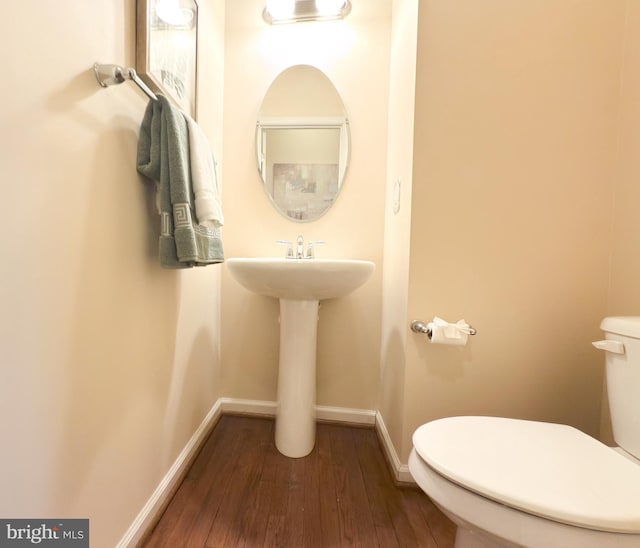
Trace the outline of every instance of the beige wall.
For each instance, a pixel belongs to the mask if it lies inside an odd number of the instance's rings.
[[[419,0],[394,0],[391,33],[390,73],[387,177],[385,191],[385,218],[381,329],[382,339],[380,370],[380,390],[379,409],[394,446],[401,448],[404,421],[406,348],[408,332],[406,323],[409,273],[409,249],[411,222],[411,191],[413,156],[416,56]]]
[[[627,0],[627,15],[625,31],[624,67],[621,79],[621,102],[619,116],[620,123],[619,156],[619,177],[616,184],[615,205],[612,227],[611,273],[609,286],[608,315],[640,315],[640,224],[640,216],[638,212],[640,201],[640,165],[637,160],[640,147],[640,106],[638,99],[640,92],[640,74],[638,70],[640,63],[640,3]],[[612,437],[608,407],[604,405],[601,428],[603,438],[611,443]]]
[[[259,0],[227,3],[225,81],[224,157],[225,163],[225,243],[227,256],[283,256],[285,250],[274,243],[279,239],[293,240],[301,233],[306,241],[325,240],[327,244],[317,250],[317,257],[370,259],[378,265],[373,278],[351,295],[341,300],[322,302],[319,318],[318,381],[318,404],[375,410],[378,401],[380,332],[380,295],[383,231],[389,51],[390,4],[385,0],[355,3],[348,19],[339,22],[269,27],[260,17],[264,3]],[[352,142],[351,161],[339,199],[326,215],[312,223],[297,224],[281,216],[272,206],[262,188],[255,158],[255,125],[263,98],[272,82],[281,71],[295,64],[307,64],[319,68],[327,75],[341,95],[350,120]],[[276,300],[251,294],[236,283],[225,270],[223,277],[223,392],[225,396],[275,401],[279,342],[278,305]]]
[[[0,454],[0,516],[5,517],[91,518],[91,547],[112,547],[117,543],[219,396],[219,300],[220,266],[176,273],[159,269],[157,257],[158,218],[153,209],[152,189],[135,171],[137,133],[147,99],[131,82],[105,90],[99,87],[91,70],[94,61],[134,65],[134,1],[125,0],[37,2],[29,0],[12,4],[9,17],[2,18],[2,146],[0,150],[3,234],[0,246],[2,256],[0,331],[2,354],[0,436],[3,444]],[[201,72],[201,123],[221,157],[222,39],[223,2],[201,0],[201,55],[209,70]]]
[[[589,343],[600,336],[598,325],[605,312],[610,248],[611,207],[616,174],[616,152],[624,2],[587,1],[579,3],[548,0],[534,2],[429,0],[420,2],[412,204],[410,272],[407,322],[412,318],[431,319],[435,314],[453,321],[464,318],[479,331],[466,348],[429,345],[416,334],[408,338],[405,377],[405,415],[401,459],[406,461],[414,428],[425,421],[446,415],[491,414],[567,423],[598,435],[603,358]]]
[[[624,56],[624,71],[621,79],[622,85],[620,118],[620,175],[616,186],[615,213],[613,220],[612,251],[612,261],[608,313],[612,315],[640,315],[640,213],[638,207],[640,203],[640,164],[638,160],[640,148],[640,104],[638,100],[640,90],[640,3],[628,0],[627,5],[628,10]]]

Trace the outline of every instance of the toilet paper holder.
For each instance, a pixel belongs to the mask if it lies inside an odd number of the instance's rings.
[[[432,331],[430,327],[422,321],[418,320],[413,320],[411,323],[411,330],[416,333],[426,334],[429,339],[433,338],[432,337]],[[476,335],[477,331],[469,325],[469,335]]]

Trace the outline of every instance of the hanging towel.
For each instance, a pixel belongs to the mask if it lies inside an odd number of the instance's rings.
[[[191,177],[195,199],[195,210],[198,223],[209,228],[219,228],[225,223],[221,208],[220,199],[220,189],[218,184],[215,160],[210,147],[209,142],[203,130],[189,115],[183,113],[187,123],[189,138],[190,157]]]
[[[161,266],[165,268],[186,268],[222,262],[224,259],[223,248],[219,230],[200,225],[195,221],[194,198],[190,174],[190,159],[187,123],[181,112],[174,107],[165,96],[158,95],[158,101],[149,101],[140,129],[137,166],[138,171],[157,183],[160,218],[159,256]]]

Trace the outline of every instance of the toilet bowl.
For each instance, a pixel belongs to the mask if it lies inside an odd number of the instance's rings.
[[[475,416],[449,417],[429,422],[419,427],[413,435],[413,447],[409,460],[409,469],[417,484],[456,525],[456,548],[485,548],[521,546],[535,548],[640,548],[640,381],[640,317],[604,318],[601,327],[607,338],[593,345],[606,351],[607,382],[614,438],[620,447],[612,449],[571,426],[518,419]]]
[[[457,526],[456,548],[505,547],[518,546],[548,548],[640,548],[640,465],[575,429],[564,425],[491,417],[450,417],[425,424],[414,432],[414,446],[409,459],[409,469],[416,482]]]

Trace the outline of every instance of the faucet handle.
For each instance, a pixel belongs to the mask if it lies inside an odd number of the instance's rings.
[[[323,241],[315,241],[311,242],[308,242],[307,246],[306,257],[308,259],[313,259],[314,257],[314,247],[319,245],[323,245],[327,242]]]
[[[292,241],[282,240],[277,240],[276,243],[280,245],[286,245],[287,247],[286,252],[286,256],[284,256],[288,259],[294,259],[293,243]]]

